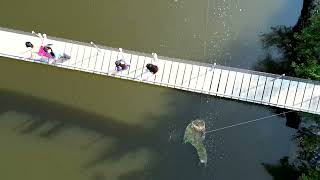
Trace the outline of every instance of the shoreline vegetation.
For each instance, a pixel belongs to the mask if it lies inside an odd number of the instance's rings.
[[[320,80],[320,0],[303,0],[303,5],[300,16],[296,24],[291,27],[284,26],[282,25],[271,28],[271,32],[262,35],[261,39],[266,52],[265,58],[258,63],[254,68],[257,70],[273,73],[283,74],[314,80]],[[320,116],[306,113],[297,113],[301,120],[301,124],[293,138],[298,145],[297,156],[291,163],[289,161],[287,156],[280,160],[280,165],[273,165],[263,164],[267,171],[272,175],[274,179],[287,179],[310,180],[320,179]]]

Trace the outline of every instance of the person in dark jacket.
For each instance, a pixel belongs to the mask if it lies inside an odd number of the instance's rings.
[[[35,46],[30,42],[26,42],[25,45],[27,48],[33,48]]]
[[[158,66],[154,65],[155,64],[148,63],[146,66],[146,67],[151,73],[156,74],[158,71]]]
[[[117,72],[118,71],[127,70],[129,66],[125,61],[121,59],[122,60],[117,60],[115,63]]]

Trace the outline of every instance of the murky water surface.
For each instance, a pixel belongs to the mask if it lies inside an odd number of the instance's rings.
[[[195,151],[191,146],[182,144],[182,139],[185,127],[193,119],[200,117],[206,121],[209,130],[240,122],[274,114],[273,110],[263,106],[152,86],[79,72],[74,72],[42,65],[19,62],[10,59],[0,58],[0,160],[0,179],[60,180],[123,180],[142,179],[225,180],[243,179],[250,180],[268,180],[272,178],[260,163],[274,163],[285,155],[293,155],[294,147],[290,137],[295,131],[286,127],[284,118],[278,117],[252,124],[206,135],[206,145],[208,153],[208,161],[207,168],[199,165]],[[2,0],[0,8],[0,26],[29,31],[35,30],[55,36],[100,44],[145,52],[156,52],[161,55],[188,59],[250,69],[263,55],[259,35],[274,25],[293,25],[297,20],[302,3],[297,0],[224,0],[197,1],[193,0],[139,0],[135,1],[125,0],[71,0],[67,1],[59,0],[47,2],[36,0],[27,1],[13,0]]]

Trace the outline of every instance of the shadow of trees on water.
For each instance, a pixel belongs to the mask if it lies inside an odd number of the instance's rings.
[[[142,145],[141,141],[134,142],[128,141],[129,137],[143,139],[146,144],[152,143],[152,139],[150,135],[152,131],[139,126],[122,123],[113,119],[94,114],[62,105],[28,96],[21,94],[0,90],[0,101],[5,103],[0,104],[0,113],[4,113],[10,111],[20,112],[32,115],[28,120],[17,127],[22,134],[28,134],[50,123],[54,125],[39,134],[43,138],[49,138],[57,134],[62,131],[67,131],[69,127],[76,126],[84,129],[96,131],[103,136],[109,136],[114,137],[121,142],[127,142],[125,143],[117,144],[117,148],[124,151],[115,151],[112,155],[114,159],[117,156],[121,156],[129,151],[137,148]]]
[[[37,134],[41,137],[49,139],[73,127],[79,127],[82,129],[96,132],[100,136],[90,143],[94,144],[104,137],[111,137],[116,140],[111,151],[110,149],[97,153],[96,158],[90,160],[83,165],[84,170],[88,170],[108,160],[117,160],[129,153],[137,151],[142,148],[146,148],[156,154],[144,169],[125,173],[119,176],[119,180],[146,179],[195,179],[199,178],[197,171],[203,171],[202,167],[194,165],[199,161],[195,151],[191,146],[182,144],[184,129],[191,119],[189,115],[192,107],[183,108],[182,102],[176,101],[168,106],[173,106],[177,109],[174,113],[163,115],[157,117],[152,114],[146,114],[146,119],[156,119],[157,125],[153,128],[147,128],[137,125],[129,124],[113,119],[63,105],[23,94],[0,89],[0,114],[12,111],[31,115],[33,117],[19,123],[20,124],[14,129],[23,134],[32,134],[41,128],[41,133]],[[173,120],[178,118],[182,121],[174,121],[175,126],[174,139],[169,140],[168,129]],[[97,180],[109,179],[102,173],[98,173],[92,177]],[[194,173],[184,173],[186,174],[176,173],[177,169],[181,173],[182,169],[193,169]],[[89,143],[88,148],[91,148]],[[198,169],[193,168],[198,167]]]
[[[264,163],[262,164],[264,167],[273,178],[275,180],[296,180],[300,176],[300,172],[291,164],[290,165],[288,157],[282,157],[284,158],[280,159],[278,164],[270,164]]]
[[[294,40],[292,31],[290,27],[280,26],[271,27],[271,32],[263,34],[260,36],[263,47],[265,51],[265,56],[260,59],[253,67],[254,70],[270,73],[277,74],[285,74],[289,76],[295,76],[294,69],[292,66],[292,59],[295,55],[292,53],[293,49]]]
[[[265,72],[275,74],[285,74],[289,76],[294,76],[294,72],[293,74],[292,71],[291,62],[285,61],[283,61],[279,59],[274,59],[271,54],[268,53],[265,57],[266,58],[261,59],[256,65],[254,65],[253,69],[257,71]]]
[[[303,0],[303,3],[299,19],[293,27],[281,26],[272,27],[270,32],[262,35],[261,37],[262,43],[266,51],[266,55],[258,64],[254,66],[255,70],[278,74],[285,74],[290,76],[294,76],[307,79],[318,80],[320,76],[319,45],[320,47],[319,38],[320,35],[319,30],[319,7],[320,9],[319,1],[313,0]],[[293,139],[297,140],[297,157],[294,158],[296,163],[289,162],[288,157],[285,157],[280,160],[278,165],[263,164],[264,168],[271,174],[274,180],[287,179],[293,180],[298,179],[301,174],[309,171],[308,168],[302,170],[297,163],[304,164],[307,162],[305,158],[301,158],[301,152],[305,152],[307,148],[300,145],[305,143],[304,139],[297,136],[301,131],[299,130]],[[306,122],[307,117],[312,117],[312,119],[317,119],[317,116],[306,113],[299,113],[295,112],[286,114],[287,122],[287,126],[298,129],[301,121]],[[318,143],[313,142],[315,146]],[[306,143],[312,146],[312,143]]]

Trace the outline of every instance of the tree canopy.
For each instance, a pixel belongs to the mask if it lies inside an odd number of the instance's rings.
[[[315,80],[320,80],[320,30],[320,12],[318,7],[309,19],[309,23],[299,30],[294,30],[294,28],[283,26],[272,27],[272,32],[262,35],[262,40],[263,44],[266,49],[275,49],[280,52],[281,56],[278,60],[278,64],[282,66],[282,68],[279,68],[289,74],[294,75],[298,77],[310,79]],[[289,66],[286,65],[289,63]]]

